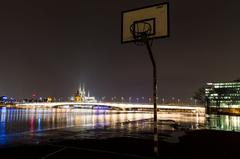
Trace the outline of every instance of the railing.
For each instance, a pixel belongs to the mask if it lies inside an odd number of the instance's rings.
[[[32,108],[37,107],[48,108],[60,106],[66,106],[68,105],[72,107],[77,106],[89,106],[108,106],[114,108],[118,108],[123,110],[140,109],[153,109],[153,105],[151,104],[147,104],[131,103],[112,103],[108,102],[108,103],[99,102],[91,103],[73,102],[51,102],[47,103],[20,103],[16,104],[16,107],[23,108]],[[205,109],[204,107],[200,107],[184,105],[178,105],[180,106],[174,105],[157,105],[157,109],[161,110],[165,109],[178,110],[190,110],[193,112],[205,113]]]

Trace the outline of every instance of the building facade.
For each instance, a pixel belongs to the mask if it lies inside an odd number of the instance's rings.
[[[209,107],[228,108],[240,108],[240,82],[224,82],[222,83],[207,83],[207,85],[205,89],[205,94],[207,101],[207,106]]]

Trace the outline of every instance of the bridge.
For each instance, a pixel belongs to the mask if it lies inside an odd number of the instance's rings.
[[[146,110],[153,109],[153,105],[152,104],[128,103],[119,103],[101,102],[97,102],[91,103],[87,102],[41,102],[37,103],[20,103],[16,104],[16,107],[21,108],[82,108],[101,109],[107,108],[111,109],[126,110]],[[172,105],[157,105],[157,109],[160,110],[168,110],[187,111],[199,113],[204,113],[205,115],[205,108],[203,107],[190,106],[178,105],[180,106]]]

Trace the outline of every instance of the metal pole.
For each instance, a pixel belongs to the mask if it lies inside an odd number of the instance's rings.
[[[154,110],[154,152],[157,157],[159,153],[158,150],[158,137],[157,120],[157,104],[156,100],[157,94],[157,76],[156,65],[152,52],[149,42],[149,41],[146,35],[145,34],[144,38],[147,49],[152,63],[153,69],[153,94]]]

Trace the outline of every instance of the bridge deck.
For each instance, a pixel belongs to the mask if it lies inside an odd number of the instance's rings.
[[[15,106],[23,108],[26,107],[37,107],[48,108],[62,106],[73,106],[71,107],[78,106],[84,107],[95,106],[106,106],[114,108],[123,109],[121,110],[134,109],[152,109],[154,105],[150,104],[145,104],[121,103],[107,103],[99,102],[93,103],[67,102],[55,102],[49,103],[45,102],[47,103],[19,103]],[[157,105],[157,108],[160,109],[166,109],[185,110],[191,110],[195,112],[205,113],[205,108],[203,107],[190,106],[186,106],[166,105]]]

